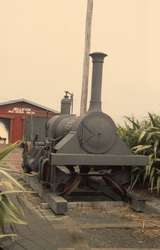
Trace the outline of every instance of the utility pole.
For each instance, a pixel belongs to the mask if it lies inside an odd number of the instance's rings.
[[[80,114],[84,114],[86,112],[87,108],[88,87],[89,71],[89,56],[91,44],[91,29],[92,25],[93,7],[93,0],[86,0],[88,1],[87,6],[86,24],[85,31],[85,48],[84,53],[83,68],[82,85],[81,99]]]

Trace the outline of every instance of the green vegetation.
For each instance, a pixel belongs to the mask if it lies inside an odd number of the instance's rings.
[[[145,168],[135,167],[132,169],[131,182],[131,188],[133,188],[135,184],[145,185],[152,192],[153,190],[159,193],[160,191],[160,116],[153,114],[149,113],[147,118],[141,121],[136,120],[134,117],[126,117],[126,121],[124,126],[118,126],[118,132],[121,137],[131,149],[133,153],[138,154],[147,155],[149,158],[149,163]]]
[[[23,187],[23,186],[14,179],[9,173],[10,170],[4,167],[2,167],[1,161],[5,156],[19,145],[19,143],[14,143],[16,144],[9,145],[4,148],[0,151],[0,226],[1,232],[0,239],[5,237],[12,236],[12,237],[16,235],[14,232],[14,225],[17,224],[26,224],[22,218],[23,218],[23,210],[21,207],[20,201],[18,197],[19,196],[13,196],[13,194],[25,193],[23,192],[25,191]],[[9,227],[11,233],[5,233],[5,228],[9,229],[7,228]],[[15,206],[15,202],[16,200],[16,204]],[[18,203],[18,207],[16,206]]]

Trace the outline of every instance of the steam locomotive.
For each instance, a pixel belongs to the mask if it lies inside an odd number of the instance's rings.
[[[116,126],[112,119],[106,114],[102,112],[101,107],[102,75],[104,58],[108,55],[98,52],[90,54],[93,64],[92,81],[90,105],[88,110],[85,114],[78,117],[70,113],[72,101],[72,97],[67,91],[61,102],[61,113],[51,118],[48,122],[46,128],[46,139],[42,142],[38,141],[38,135],[33,142],[32,146],[29,150],[26,142],[23,155],[23,167],[26,172],[38,172],[39,181],[58,195],[70,195],[77,190],[91,190],[103,192],[107,196],[114,200],[126,197],[126,188],[129,182],[131,166],[145,166],[147,162],[146,156],[133,155],[129,149],[118,135]]]

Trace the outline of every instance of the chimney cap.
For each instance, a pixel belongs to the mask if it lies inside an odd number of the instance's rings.
[[[103,63],[105,57],[108,56],[108,55],[102,52],[96,52],[89,54],[92,58],[93,62],[102,62]]]

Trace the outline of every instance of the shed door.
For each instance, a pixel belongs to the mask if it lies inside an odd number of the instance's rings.
[[[13,143],[20,140],[23,140],[24,125],[22,117],[18,116],[20,117],[14,117],[16,118],[12,119],[10,137],[10,142]]]

